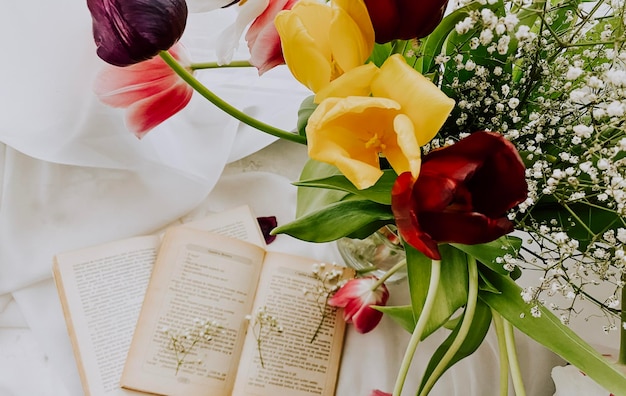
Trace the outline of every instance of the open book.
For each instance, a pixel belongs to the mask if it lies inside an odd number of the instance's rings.
[[[54,260],[53,271],[73,348],[82,384],[86,395],[99,396],[123,396],[143,393],[120,387],[120,380],[130,346],[161,242],[161,236],[154,235],[126,239],[94,247],[57,255]],[[212,231],[210,240],[218,233],[227,236],[229,242],[239,239],[249,248],[254,245],[263,252],[265,244],[255,218],[247,206],[208,216],[203,220],[179,226],[185,228]],[[189,367],[185,364],[178,370],[164,370],[162,378],[169,376],[181,385],[173,391],[158,388],[147,392],[153,393],[188,394],[185,377],[192,383],[188,373]],[[327,332],[331,330],[331,325],[337,325],[337,346],[341,343],[343,332],[343,322],[334,316],[324,321]],[[337,369],[332,362],[328,387],[333,387]],[[213,347],[222,346],[227,338],[216,335]],[[164,366],[172,368],[175,360],[170,356]],[[338,356],[329,356],[327,362],[336,361]],[[206,353],[205,349],[197,348],[195,353]],[[129,359],[128,376],[133,372]],[[209,390],[200,394],[217,395]],[[242,323],[241,334],[247,330]],[[273,342],[273,338],[266,341],[268,346]],[[136,388],[146,391],[142,385]],[[263,285],[270,281],[260,280]],[[211,319],[219,320],[218,314]],[[207,316],[206,312],[198,315]]]
[[[317,395],[333,396],[343,344],[345,324],[337,312],[315,297],[321,281],[313,272],[316,262],[311,259],[268,251],[253,244],[207,232],[183,228],[167,230],[161,246],[130,349],[121,381],[123,387],[157,394],[172,395],[243,396],[288,394],[294,396]],[[172,344],[171,331],[178,335],[194,327],[194,321],[202,323],[216,321],[222,330],[214,334],[210,341],[199,343],[187,355]],[[263,325],[269,331],[270,321],[276,319],[274,331],[266,332],[255,325],[259,314],[272,318]],[[343,267],[336,267],[340,279],[354,276],[353,271]],[[332,266],[326,265],[322,270],[330,272]],[[322,311],[331,313],[323,316]]]

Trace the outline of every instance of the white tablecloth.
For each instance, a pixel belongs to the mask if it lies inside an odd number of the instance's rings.
[[[51,279],[51,262],[53,254],[135,235],[153,233],[170,224],[199,218],[208,213],[248,203],[258,216],[276,215],[280,225],[294,218],[296,188],[292,186],[306,158],[305,146],[276,140],[239,124],[196,95],[186,109],[139,141],[123,127],[123,111],[105,107],[93,96],[90,83],[102,63],[95,55],[90,29],[90,18],[84,1],[59,0],[31,2],[3,2],[0,13],[0,27],[4,53],[0,74],[0,396],[29,395],[78,396],[82,393],[56,290]],[[283,67],[258,77],[255,70],[213,70],[200,73],[199,78],[239,108],[281,128],[294,128],[298,104],[308,93],[291,78]],[[409,335],[385,317],[377,329],[362,336],[349,327],[337,392],[341,396],[367,396],[373,388],[391,391]],[[438,383],[433,395],[497,395],[497,343],[492,333],[474,356],[461,362]],[[518,337],[519,353],[529,396],[553,395],[550,368],[562,361],[524,337]],[[196,60],[211,58],[212,41],[230,15],[226,10],[218,15],[192,15],[183,40]],[[308,244],[281,234],[269,248],[332,261],[340,260],[334,244]],[[443,332],[421,344],[407,382],[407,394],[413,394],[428,357],[442,339]],[[407,302],[406,283],[392,284],[390,304]],[[236,54],[245,56],[245,45]]]

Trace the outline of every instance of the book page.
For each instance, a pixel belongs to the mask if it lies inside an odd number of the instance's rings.
[[[53,273],[61,301],[85,395],[121,396],[139,393],[120,388],[120,379],[146,290],[152,271],[160,241],[159,236],[147,236],[121,240],[102,245],[57,255],[54,260]],[[259,246],[266,246],[257,223],[248,206],[241,206],[227,211],[210,215],[203,219],[182,225],[197,229],[206,229],[248,241]]]
[[[247,205],[243,205],[226,211],[212,214],[202,219],[189,222],[181,226],[202,230],[209,231],[248,242],[262,247],[266,246],[265,241],[255,216]]]
[[[167,231],[163,239],[122,376],[122,387],[165,395],[192,395],[230,396],[242,343],[245,333],[245,317],[251,309],[265,251],[256,245],[210,233],[177,226]],[[179,337],[198,323],[206,320],[220,323],[220,332],[207,342],[201,341],[191,347],[184,344],[189,340]],[[185,350],[177,350],[171,339],[172,334],[176,334],[177,345],[183,346]]]
[[[134,238],[74,252],[57,255],[53,269],[54,276],[61,299],[83,387],[86,395],[129,395],[134,393],[119,388],[119,380],[156,255],[159,244],[159,238],[155,236]]]
[[[319,395],[326,396],[334,396],[345,331],[345,323],[341,317],[340,311],[325,304],[325,298],[318,301],[316,291],[321,287],[320,280],[313,276],[314,260],[280,253],[268,252],[265,259],[263,271],[259,284],[253,312],[242,355],[233,396],[272,396],[276,395],[305,396]],[[260,353],[257,339],[258,327],[253,330],[255,315],[260,308],[265,308],[267,314],[274,316],[282,328],[282,332],[273,332],[261,337]],[[355,275],[352,269],[326,264],[325,271],[335,268],[342,271],[342,279],[348,279]],[[322,309],[325,313],[323,322]],[[320,324],[319,332],[315,332]]]

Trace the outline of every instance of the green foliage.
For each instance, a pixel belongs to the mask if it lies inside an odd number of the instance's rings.
[[[357,189],[346,177],[340,174],[336,174],[326,177],[299,181],[293,184],[300,187],[306,187],[335,190],[346,192],[356,195],[360,198],[370,200],[385,205],[391,205],[391,190],[398,175],[392,170],[385,170],[380,178],[375,185],[369,188],[361,190]],[[313,194],[309,189],[309,194]]]
[[[424,338],[444,325],[457,310],[467,302],[468,284],[467,257],[460,251],[448,245],[441,245],[440,250],[442,257],[442,265],[440,281],[435,300],[435,306],[430,315],[423,337]],[[431,260],[409,245],[405,244],[405,248],[407,255],[407,268],[409,287],[414,316],[416,320],[421,315],[428,291],[431,272]]]
[[[592,378],[599,384],[614,394],[626,394],[626,376],[618,367],[611,363],[568,327],[562,324],[559,319],[546,308],[539,306],[541,317],[533,317],[530,312],[530,306],[520,299],[521,288],[510,278],[493,272],[484,271],[483,274],[501,293],[480,292],[478,298],[498,313],[515,327],[533,339],[559,355]]]
[[[367,200],[348,200],[336,202],[316,211],[307,214],[289,223],[274,229],[271,234],[285,233],[299,239],[311,242],[330,242],[344,237],[359,238],[365,238],[383,226],[392,223],[394,219],[389,206],[383,205]]]
[[[459,349],[445,367],[443,371],[440,372],[431,379],[437,381],[445,371],[464,358],[473,354],[483,341],[486,336],[491,324],[492,316],[489,306],[479,301],[476,308],[468,335],[463,341]],[[420,391],[423,389],[427,382],[433,375],[436,367],[457,337],[462,321],[459,320],[455,328],[442,344],[438,348],[432,356],[428,364],[420,385]]]
[[[299,135],[306,136],[306,127],[308,120],[310,116],[317,107],[317,105],[314,101],[315,95],[312,95],[305,98],[302,103],[298,111],[297,128]]]
[[[513,236],[504,236],[496,240],[486,243],[474,245],[452,244],[451,245],[473,257],[494,271],[503,275],[508,275],[509,273],[499,261],[505,255],[509,255],[514,258],[518,256],[518,253],[522,243],[521,239]]]

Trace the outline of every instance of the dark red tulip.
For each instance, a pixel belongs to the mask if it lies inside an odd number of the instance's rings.
[[[375,39],[377,43],[385,43],[395,39],[401,39],[405,40],[424,37],[431,33],[442,20],[448,1],[449,0],[364,0],[370,16],[375,32]]]
[[[397,179],[392,190],[392,208],[399,231],[406,242],[432,259],[441,259],[437,244],[444,243],[478,244],[492,241],[512,231],[515,225],[505,216],[509,210],[527,198],[527,186],[523,162],[514,145],[498,133],[480,131],[474,133],[452,145],[431,152],[424,156],[419,177],[414,181],[410,172],[403,173]]]
[[[93,34],[97,49],[98,56],[106,62],[116,66],[126,66],[144,61],[153,57],[162,50],[166,50],[179,40],[185,30],[187,15],[187,6],[185,0],[87,0],[87,4],[92,16]]]

